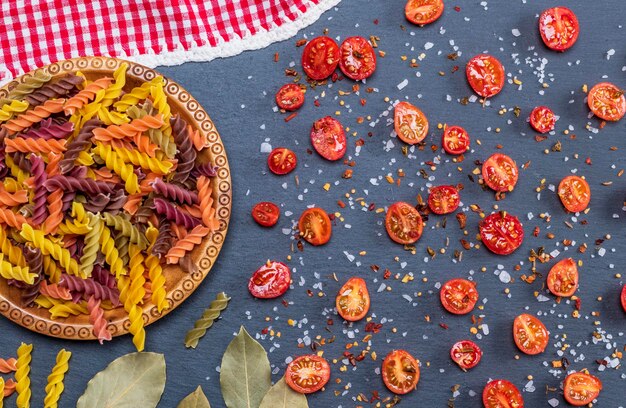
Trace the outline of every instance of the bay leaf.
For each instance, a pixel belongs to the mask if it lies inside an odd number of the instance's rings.
[[[286,383],[284,377],[279,381],[273,385],[264,397],[259,408],[308,408],[308,402],[306,396],[291,389]]]
[[[194,392],[190,394],[181,401],[177,407],[178,408],[211,408],[208,400],[201,387],[202,386],[198,386],[198,387]]]
[[[225,403],[228,408],[258,408],[261,402],[271,385],[271,377],[270,364],[266,352],[262,346],[250,336],[243,326],[238,334],[227,347],[223,357],[220,372],[220,384]]]
[[[97,374],[90,380],[84,393],[78,400],[77,408],[132,408],[136,407],[149,408],[156,407],[164,390],[166,378],[166,368],[164,356],[156,353],[142,352],[127,354],[115,360],[106,368]]]

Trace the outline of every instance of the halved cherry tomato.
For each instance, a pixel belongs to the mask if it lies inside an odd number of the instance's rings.
[[[499,93],[504,86],[505,74],[504,68],[498,59],[490,55],[484,54],[479,54],[471,59],[467,64],[466,69],[466,75],[469,83],[473,90],[480,96],[487,98],[491,97]]]
[[[399,138],[406,143],[412,145],[416,144],[422,141],[427,135],[429,127],[428,121],[424,113],[419,109],[413,105],[407,102],[399,102],[394,109],[394,128]]]
[[[383,381],[387,388],[394,393],[399,394],[406,394],[414,390],[419,382],[420,372],[419,363],[411,354],[404,350],[394,350],[387,355],[382,364],[382,375]]]
[[[478,300],[479,296],[475,283],[465,279],[457,278],[447,282],[440,288],[440,299],[443,306],[448,312],[459,315],[468,313],[472,311],[475,305]]]
[[[600,379],[592,375],[581,372],[569,374],[565,379],[563,384],[564,396],[568,403],[574,406],[586,406],[599,396],[599,394],[602,389],[602,383]]]
[[[448,154],[455,155],[459,155],[464,153],[470,149],[470,139],[469,135],[465,129],[459,126],[447,126],[444,131],[442,140],[442,144],[444,149]]]
[[[438,186],[431,188],[428,200],[429,207],[432,212],[440,215],[452,213],[457,209],[460,203],[460,196],[456,187],[452,186],[447,186]]]
[[[412,206],[405,202],[395,202],[388,210],[386,216],[385,224],[388,235],[394,241],[400,244],[411,244],[417,242],[422,235],[423,227],[423,223],[422,218],[417,210]]]
[[[248,288],[251,294],[255,297],[264,299],[275,298],[284,294],[289,287],[291,280],[291,276],[289,267],[283,263],[275,261],[269,261],[254,272],[249,281]]]
[[[268,165],[270,170],[275,174],[280,175],[284,175],[289,173],[294,170],[297,164],[297,158],[296,154],[292,150],[285,148],[274,148],[268,157]]]
[[[626,312],[626,283],[623,287],[621,294],[621,302],[624,312]]]
[[[348,77],[354,80],[361,80],[370,77],[374,72],[376,68],[376,55],[372,46],[367,39],[359,36],[353,36],[345,39],[340,48],[340,56],[339,66],[342,72]]]
[[[278,106],[281,109],[289,111],[293,111],[298,109],[303,105],[305,98],[304,92],[299,85],[291,83],[292,84],[286,84],[281,87],[277,93],[275,98]]]
[[[336,68],[339,62],[340,56],[339,48],[335,41],[328,37],[322,36],[314,39],[307,43],[304,49],[302,57],[302,67],[307,76],[315,80],[323,80],[330,76]]]
[[[554,129],[556,118],[552,110],[545,106],[539,106],[534,108],[530,115],[530,124],[537,132],[544,133],[550,132]]]
[[[568,297],[573,295],[576,291],[578,284],[579,276],[576,262],[571,258],[566,258],[555,264],[550,270],[547,279],[547,284],[550,292],[557,296]]]
[[[370,304],[370,296],[367,288],[366,283],[363,279],[356,277],[352,277],[342,286],[336,297],[336,307],[338,312],[342,318],[348,321],[357,321],[363,319],[369,310]]]
[[[328,382],[330,378],[330,365],[324,358],[314,354],[297,357],[288,364],[285,374],[285,381],[290,388],[299,393],[306,394],[313,393],[323,388]]]
[[[471,340],[463,340],[454,344],[451,349],[450,354],[453,361],[464,371],[466,371],[476,366],[480,362],[483,353],[479,346]]]
[[[578,176],[567,176],[559,183],[558,190],[558,195],[562,203],[567,210],[571,212],[579,212],[583,211],[588,207],[591,197],[590,187],[586,180]]]
[[[549,338],[548,332],[544,324],[536,317],[529,314],[521,314],[515,318],[513,325],[513,334],[515,343],[522,352],[529,355],[535,355],[544,351],[548,344]]]
[[[504,154],[499,153],[495,153],[484,162],[482,168],[482,174],[485,184],[490,188],[498,192],[509,192],[513,190],[518,180],[518,168],[514,160],[510,157]]]
[[[431,23],[437,20],[442,14],[444,10],[444,5],[443,0],[409,0],[405,7],[405,16],[412,24],[423,25]]]
[[[311,142],[315,150],[324,158],[328,160],[335,161],[340,159],[345,155],[347,148],[347,143],[345,133],[343,127],[339,121],[329,116],[314,121],[310,134]]]
[[[500,212],[491,214],[481,221],[479,227],[481,239],[484,245],[492,252],[499,255],[509,255],[521,246],[524,238],[524,233],[523,226],[518,218],[505,212]]]
[[[326,212],[320,208],[309,208],[302,213],[298,223],[300,234],[306,241],[315,246],[324,245],[329,241],[332,233],[332,227],[330,219]]]
[[[515,385],[506,380],[500,379],[498,380],[493,380],[486,385],[483,391],[483,403],[485,408],[524,408],[524,401],[522,395]]]
[[[554,7],[543,11],[539,18],[539,30],[543,41],[548,48],[558,51],[564,51],[574,45],[579,35],[579,23],[575,14],[569,9],[565,7]]]
[[[590,109],[596,116],[604,120],[611,121],[618,121],[626,114],[626,98],[624,95],[624,90],[609,82],[603,82],[595,85],[589,92],[587,101]]]
[[[266,227],[270,227],[275,225],[279,219],[280,213],[279,207],[275,204],[271,202],[259,202],[253,207],[252,212],[252,216],[255,221],[260,225]]]

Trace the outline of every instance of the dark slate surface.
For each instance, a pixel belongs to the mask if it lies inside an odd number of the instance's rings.
[[[443,19],[423,29],[406,25],[403,15],[404,1],[346,1],[296,37],[317,36],[327,27],[332,37],[379,35],[380,49],[387,52],[367,86],[379,89],[378,93],[344,96],[345,107],[338,106],[337,90],[350,91],[353,82],[346,80],[308,92],[305,107],[287,125],[274,109],[273,92],[287,80],[282,72],[293,60],[298,70],[301,50],[294,47],[295,39],[225,60],[163,68],[162,72],[188,89],[210,113],[227,147],[234,183],[234,209],[229,234],[217,264],[196,293],[173,313],[148,328],[147,350],[166,353],[168,382],[160,407],[171,407],[201,383],[214,407],[223,407],[216,368],[233,333],[243,324],[255,335],[268,326],[281,333],[280,338],[265,336],[260,342],[269,350],[276,381],[285,369],[285,358],[307,351],[297,347],[299,339],[336,336],[334,344],[321,348],[330,360],[341,357],[352,330],[359,343],[352,351],[362,351],[365,321],[348,328],[333,314],[334,297],[342,282],[352,275],[365,277],[372,295],[372,315],[375,322],[387,319],[380,334],[373,335],[370,348],[378,354],[377,362],[368,357],[344,373],[333,363],[333,380],[326,391],[309,397],[311,407],[369,406],[355,401],[357,394],[378,390],[383,398],[388,397],[378,373],[380,361],[393,348],[406,348],[422,361],[422,377],[417,390],[404,398],[400,406],[445,407],[455,384],[460,385],[455,407],[479,407],[483,385],[491,378],[507,378],[523,390],[527,407],[546,407],[553,397],[565,407],[559,388],[564,372],[553,373],[549,366],[563,345],[572,370],[587,368],[602,379],[604,388],[596,408],[626,406],[624,367],[598,373],[598,360],[625,346],[626,316],[619,307],[618,294],[624,281],[614,275],[624,272],[624,205],[626,178],[616,176],[625,165],[625,121],[608,125],[596,135],[585,126],[598,127],[598,120],[589,118],[581,87],[607,79],[624,87],[624,24],[626,13],[622,1],[588,2],[581,0],[567,2],[580,18],[581,34],[577,44],[565,54],[552,53],[542,45],[536,28],[538,12],[555,3],[546,1],[448,2]],[[490,213],[495,197],[467,179],[476,161],[489,157],[498,144],[520,164],[530,161],[514,192],[497,205],[523,219],[527,237],[522,247],[510,257],[496,257],[483,248],[465,252],[462,263],[452,263],[452,255],[463,235],[453,217],[448,217],[447,229],[441,229],[441,217],[432,217],[414,255],[388,240],[382,225],[384,214],[361,211],[360,205],[342,210],[330,243],[322,248],[307,247],[292,258],[294,286],[285,297],[289,308],[279,301],[256,301],[246,291],[247,278],[266,258],[285,260],[293,240],[281,230],[290,228],[305,207],[313,204],[338,212],[337,200],[353,189],[351,196],[380,207],[397,200],[414,201],[418,192],[425,196],[428,184],[464,184],[463,209],[475,202]],[[0,355],[11,356],[21,341],[34,343],[33,406],[42,406],[44,382],[60,347],[74,352],[61,406],[73,406],[91,377],[117,357],[134,350],[129,336],[105,344],[68,342],[37,335],[0,318]],[[384,116],[375,127],[356,123],[356,117],[370,115],[373,122],[391,106],[384,100],[406,98],[423,109],[432,123],[428,144],[439,142],[438,122],[464,125],[475,141],[481,139],[458,169],[445,154],[422,151],[405,158]],[[474,276],[485,308],[477,311],[490,331],[477,341],[485,353],[483,362],[468,374],[461,371],[448,358],[449,347],[457,340],[470,337],[471,317],[448,315],[439,304],[437,287],[448,278]],[[563,252],[563,238],[575,241],[564,254],[581,260],[581,319],[572,319],[573,301],[557,303],[543,288],[541,278],[531,285],[519,281],[522,273],[529,273],[528,252],[540,246]],[[485,50],[500,58],[508,72],[524,82],[521,91],[510,82],[486,109],[476,102],[465,107],[456,101],[471,94],[462,70],[468,58]],[[313,120],[340,110],[342,123],[350,128],[349,156],[357,161],[352,180],[340,179],[345,166],[309,154],[308,132]],[[593,192],[591,212],[576,219],[565,213],[555,194],[546,188],[538,201],[534,190],[543,178],[551,186],[574,170],[588,178]],[[547,352],[535,357],[520,355],[511,338],[512,319],[521,312],[538,313],[552,334]],[[195,351],[183,348],[184,333],[214,297],[222,289],[234,297],[228,310]],[[266,155],[259,150],[266,138],[272,146],[287,146],[298,152],[299,187],[292,176],[280,178],[266,173]],[[538,144],[525,119],[534,105],[549,104],[560,117],[555,134]],[[278,226],[268,231],[257,227],[248,214],[254,202],[270,199],[282,205],[283,214]],[[393,279],[384,282],[393,290],[378,292],[384,267],[401,276],[412,272],[416,280],[405,284]],[[406,174],[401,187],[393,187],[380,177],[403,168]],[[451,242],[445,254],[425,263],[427,245],[439,250],[448,236]],[[468,211],[467,239],[474,242],[479,216]],[[505,285],[494,273],[500,264],[516,281]],[[523,110],[520,118],[496,112],[503,106],[509,110],[517,105]],[[446,162],[433,172],[422,162],[438,158]],[[605,256],[600,256],[594,241],[608,234],[613,237],[602,244]],[[562,145],[561,153],[544,154],[558,139]],[[455,62],[445,57],[454,51],[451,40],[462,54]],[[538,79],[540,64],[549,88],[543,89]],[[367,141],[356,158],[355,143],[359,137]],[[417,173],[424,167],[435,179],[428,182]],[[313,106],[313,98],[326,91],[320,107]],[[575,251],[582,242],[590,246],[584,256]],[[418,70],[408,64],[424,52]],[[592,333],[597,330],[604,338],[594,345]],[[539,213],[550,213],[550,224],[538,218]],[[571,124],[575,140],[562,134]],[[531,237],[534,227],[542,229],[538,238]],[[539,272],[546,274],[550,265],[539,265]],[[406,78],[409,84],[400,91],[397,86]],[[327,318],[333,318],[334,325],[325,330]],[[370,264],[380,265],[381,271],[373,273]],[[328,193],[321,188],[327,182],[333,184]],[[616,52],[609,61],[605,56],[611,48]],[[273,63],[274,53],[280,53],[280,63]],[[463,67],[455,74],[450,73],[455,64]],[[365,108],[359,104],[359,97],[368,99]],[[547,231],[555,234],[555,240],[546,239]],[[512,35],[512,28],[520,29],[520,37]],[[343,251],[357,258],[351,263]],[[546,394],[546,385],[558,390]],[[288,318],[299,322],[290,328]],[[512,269],[523,261],[520,272]],[[328,277],[334,272],[340,283]],[[390,139],[394,147],[384,149]],[[435,44],[424,51],[426,42]]]

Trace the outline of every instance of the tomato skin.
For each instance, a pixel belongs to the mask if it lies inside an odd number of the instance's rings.
[[[602,383],[600,379],[592,375],[581,372],[577,372],[568,375],[565,379],[563,384],[564,396],[566,400],[570,405],[577,406],[585,406],[597,398],[602,388]]]
[[[545,133],[549,132],[553,130],[556,122],[556,118],[552,110],[545,106],[539,106],[534,108],[530,115],[530,123],[533,129],[540,133]]]
[[[588,106],[595,116],[607,121],[618,121],[626,114],[626,98],[624,95],[624,91],[612,83],[607,82],[603,82],[595,85],[589,92],[587,100]]]
[[[289,288],[291,280],[291,273],[289,267],[281,262],[273,261],[269,261],[254,272],[249,281],[248,286],[249,291],[254,297],[262,299],[269,299],[278,297],[283,295]]]
[[[253,207],[252,212],[252,216],[255,221],[260,225],[264,227],[271,227],[275,225],[278,221],[280,215],[280,211],[278,206],[271,202],[259,202]]]
[[[425,25],[433,22],[440,18],[444,10],[444,4],[443,0],[408,0],[405,9],[405,16],[407,20],[416,25]]]
[[[330,378],[330,373],[331,369],[329,364],[324,358],[314,354],[297,357],[288,364],[285,373],[285,381],[290,388],[299,393],[304,394],[309,394],[320,390],[327,384]]]
[[[333,39],[324,36],[320,36],[307,43],[304,49],[302,57],[302,67],[307,76],[315,80],[323,80],[330,76],[336,68],[339,62],[340,56],[339,47]]]
[[[268,157],[268,166],[270,170],[273,173],[277,175],[284,175],[289,173],[294,170],[297,164],[297,158],[296,154],[292,150],[285,148],[275,148],[270,153]]]
[[[459,315],[466,314],[472,311],[479,298],[479,294],[476,288],[476,284],[473,282],[465,279],[457,278],[447,282],[440,288],[440,300],[444,308],[450,313]]]
[[[625,313],[626,311],[626,284],[625,284],[622,289],[621,296],[621,301],[622,307]]]
[[[353,36],[345,39],[340,48],[340,55],[339,66],[344,75],[354,80],[361,80],[369,77],[374,73],[377,64],[376,59],[376,55],[372,46],[367,39],[359,36]]]
[[[487,98],[494,96],[500,92],[504,86],[505,76],[504,67],[497,58],[487,54],[479,54],[469,60],[466,66],[466,75],[471,88],[480,96]]]
[[[347,148],[347,143],[344,129],[339,121],[329,116],[314,121],[310,135],[312,145],[319,155],[327,160],[334,161],[341,159],[345,155]]]
[[[547,284],[550,292],[557,296],[566,297],[572,296],[576,291],[579,279],[579,275],[576,262],[571,258],[566,258],[555,264],[550,270],[547,279]]]
[[[448,154],[455,155],[459,155],[464,153],[470,149],[470,139],[469,135],[465,129],[459,126],[447,126],[444,131],[442,139],[442,144],[444,149]]]
[[[499,255],[508,255],[517,250],[522,243],[524,238],[524,233],[523,226],[517,217],[504,212],[491,214],[481,221],[479,225],[481,239],[484,245],[492,252]]]
[[[590,187],[586,180],[578,176],[566,176],[559,184],[557,192],[560,199],[565,208],[570,212],[582,212],[588,207],[591,197]]]
[[[423,220],[416,208],[405,202],[397,202],[388,208],[386,216],[385,224],[388,235],[394,241],[400,244],[413,244],[419,240],[423,231]]]
[[[300,108],[303,104],[305,99],[305,95],[303,91],[300,86],[296,84],[290,83],[282,86],[278,91],[275,96],[276,102],[279,108],[288,111],[294,111]]]
[[[524,408],[524,401],[522,395],[515,385],[508,381],[503,379],[498,379],[490,382],[486,385],[483,391],[483,403],[485,408]]]
[[[419,382],[420,372],[419,363],[411,354],[404,350],[392,350],[386,357],[383,362],[381,371],[384,384],[392,393],[403,395],[408,393],[414,390]]]
[[[336,307],[340,316],[345,320],[354,322],[363,319],[368,313],[370,306],[370,297],[366,283],[363,279],[356,277],[352,277],[341,288],[336,297]]]
[[[454,344],[450,351],[451,358],[464,372],[476,366],[481,360],[483,352],[477,344],[470,340],[463,340]]]
[[[428,133],[429,125],[426,115],[418,108],[407,102],[401,101],[394,108],[394,128],[398,137],[404,142],[411,145],[416,144],[424,140]]]
[[[528,314],[521,314],[515,318],[513,326],[513,335],[515,343],[519,349],[519,350],[528,355],[534,355],[542,353],[548,345],[549,338],[549,334],[544,324],[535,316]]]
[[[319,208],[309,208],[302,213],[298,223],[300,234],[304,239],[312,245],[317,246],[326,244],[330,239],[332,232],[332,225],[329,217],[323,209]]]
[[[544,44],[549,48],[556,51],[564,51],[572,47],[577,40],[579,33],[579,23],[575,14],[569,9],[565,7],[554,7],[543,11],[539,18],[539,30]]]
[[[460,203],[460,196],[456,187],[452,186],[447,186],[438,186],[431,188],[428,200],[429,207],[432,212],[440,215],[452,213],[457,209]]]
[[[482,168],[482,174],[485,184],[494,191],[501,192],[512,192],[518,180],[519,174],[518,168],[514,160],[510,157],[504,154],[499,153],[495,153],[484,162]]]

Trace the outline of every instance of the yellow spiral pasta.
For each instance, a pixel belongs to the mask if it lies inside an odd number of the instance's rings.
[[[12,118],[15,113],[21,113],[27,110],[28,106],[29,106],[28,102],[15,100],[4,105],[0,108],[0,123],[8,120]]]
[[[43,231],[39,230],[35,230],[29,225],[25,223],[22,226],[20,234],[23,238],[32,243],[34,247],[39,248],[44,255],[49,255],[57,261],[59,262],[60,266],[66,269],[67,273],[84,278],[88,277],[80,271],[77,261],[73,258],[68,250],[55,243],[46,237]]]
[[[56,304],[49,308],[50,315],[51,319],[55,320],[59,318],[66,318],[71,315],[76,316],[85,314],[89,313],[84,302],[77,304],[71,301],[59,301],[63,303]]]
[[[3,378],[1,376],[0,378],[0,408],[3,408],[3,401],[4,397],[5,383]]]
[[[52,138],[48,140],[40,138],[36,139],[32,138],[27,138],[17,137],[13,139],[5,139],[6,152],[10,153],[14,152],[33,153],[41,153],[45,154],[53,152],[58,153],[65,151],[65,145],[67,141],[64,139],[57,140]]]
[[[30,273],[28,266],[18,266],[14,265],[5,259],[5,254],[0,252],[0,276],[6,279],[13,279],[18,280],[24,282],[28,284],[33,284],[36,276],[34,273]]]
[[[4,188],[7,192],[14,193],[23,188],[23,187],[22,183],[17,181],[15,178],[11,177],[6,177],[2,183]]]
[[[72,354],[64,349],[61,349],[57,355],[56,359],[56,363],[47,379],[47,384],[45,388],[46,395],[44,401],[44,408],[57,408],[60,397],[64,390],[64,386],[63,383],[65,375],[69,369],[69,361]]]
[[[118,112],[126,112],[131,106],[136,105],[142,100],[146,99],[150,94],[152,87],[158,84],[163,84],[164,81],[162,76],[157,76],[149,82],[144,82],[141,86],[133,88],[131,91],[123,95],[120,100],[114,103],[113,106]]]
[[[134,171],[134,166],[125,163],[119,155],[112,150],[111,146],[100,143],[97,143],[95,148],[93,149],[95,153],[101,157],[105,162],[106,167],[113,171],[120,176],[125,183],[125,189],[130,194],[135,194],[139,192],[139,184],[137,176]]]
[[[85,235],[91,231],[91,227],[87,224],[81,223],[75,220],[74,221],[70,220],[66,220],[65,222],[59,225],[58,229],[58,233],[65,235],[71,234],[72,235]]]
[[[151,172],[161,175],[165,175],[172,169],[173,165],[170,161],[162,161],[151,157],[147,154],[136,150],[131,150],[120,147],[121,148],[113,148],[117,154],[124,162],[133,164]]]
[[[159,258],[151,253],[159,233],[157,228],[151,226],[146,229],[146,236],[149,242],[149,246],[147,251],[147,255],[144,261],[150,281],[151,297],[152,301],[157,307],[159,313],[167,309],[169,305],[166,299],[166,295],[165,284],[166,280],[163,273]]]
[[[110,265],[110,271],[118,278],[129,273],[124,266],[122,261],[119,256],[119,253],[115,246],[115,242],[108,227],[104,223],[104,221],[101,221],[101,232],[99,240],[101,251],[105,257],[106,262]]]
[[[11,134],[14,134],[23,130],[49,117],[53,114],[62,112],[65,99],[51,99],[33,109],[21,114],[16,118],[10,120],[2,126]]]
[[[144,285],[145,285],[143,258],[141,251],[136,245],[129,244],[130,266],[130,276],[122,276],[118,278],[118,286],[120,290],[120,299],[123,303],[124,308],[129,315],[130,326],[129,331],[133,336],[133,342],[138,351],[143,351],[145,346],[145,331],[143,319],[142,309],[139,305],[143,300],[145,293]]]
[[[106,108],[112,105],[117,98],[119,98],[126,83],[126,72],[128,67],[128,63],[123,63],[113,72],[114,83],[109,86],[105,91],[105,95],[101,103],[101,108]]]
[[[14,246],[8,238],[6,231],[3,225],[0,225],[0,252],[5,255],[10,263],[17,266],[23,267],[27,266],[26,261],[24,257],[23,252],[20,248]]]
[[[105,89],[110,86],[112,82],[112,78],[104,77],[96,80],[89,84],[77,94],[71,98],[67,100],[64,106],[64,113],[67,115],[74,115],[76,111],[86,105],[90,100],[94,99],[98,91]]]
[[[9,169],[10,173],[16,179],[18,188],[22,188],[24,182],[29,176],[29,174],[22,170],[14,161],[11,155],[5,155],[5,163]]]
[[[33,349],[32,344],[21,343],[21,344],[17,351],[17,369],[15,374],[16,386],[16,390],[18,394],[16,401],[16,406],[19,408],[29,408],[30,406],[31,391],[30,386],[30,365],[32,358],[31,354]]]
[[[42,260],[43,258],[43,269],[45,274],[48,275],[49,279],[52,283],[59,283],[62,271],[61,269],[52,257],[48,255],[43,255]]]
[[[149,129],[153,129],[160,128],[163,124],[163,120],[162,115],[159,114],[154,116],[145,116],[139,119],[134,119],[132,122],[119,125],[111,125],[106,128],[96,128],[93,132],[95,140],[103,141],[106,142],[115,139],[122,139],[131,138],[135,135],[146,131]]]
[[[124,124],[129,122],[130,120],[127,115],[122,113],[113,111],[109,111],[107,108],[102,107],[98,112],[98,117],[104,124],[109,125],[119,125]]]
[[[71,216],[78,222],[82,224],[88,224],[89,222],[89,218],[87,213],[85,209],[84,208],[83,204],[75,200],[72,204]]]
[[[167,97],[165,93],[163,88],[163,84],[157,84],[151,88],[151,95],[153,102],[154,107],[163,117],[164,125],[160,128],[165,138],[166,137],[169,138],[172,133],[172,129],[170,124],[171,110],[169,105],[167,102]]]

